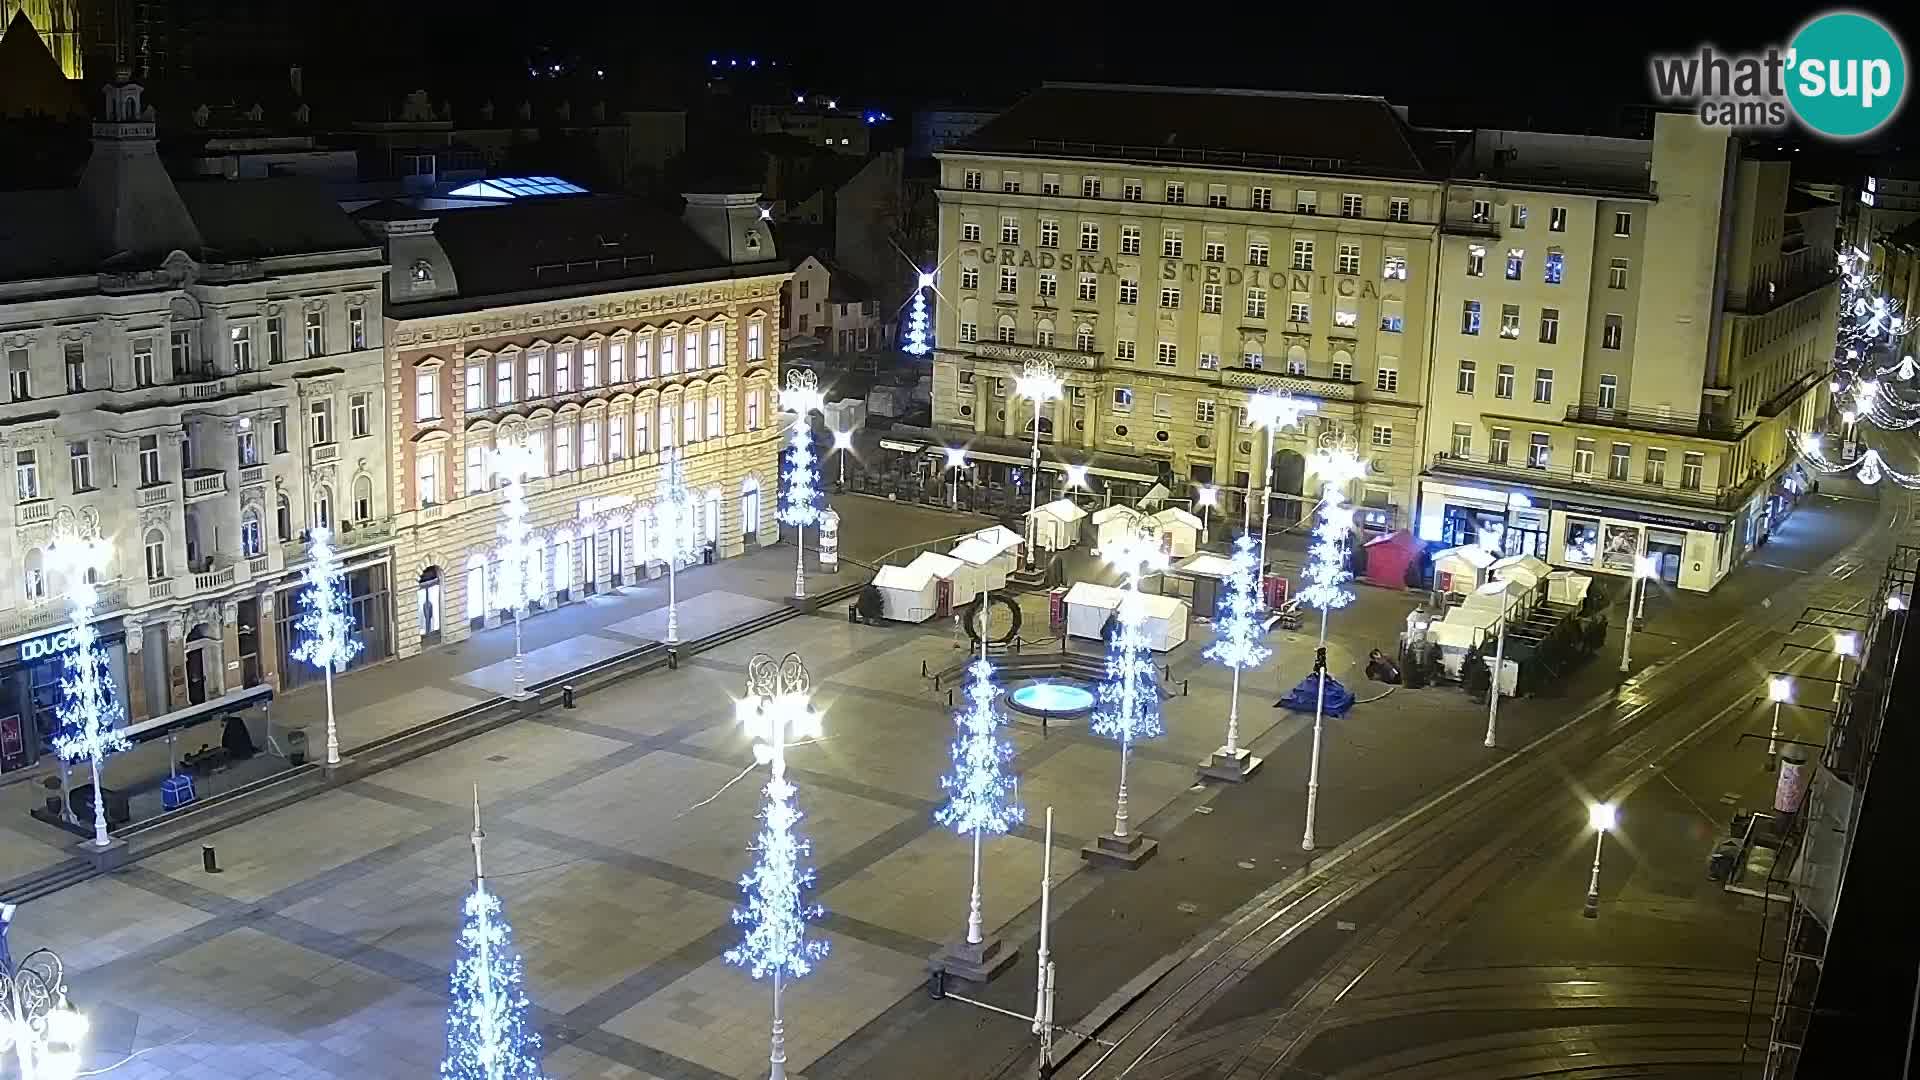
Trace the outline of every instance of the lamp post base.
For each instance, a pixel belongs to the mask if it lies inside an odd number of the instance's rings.
[[[127,842],[117,837],[110,837],[108,845],[104,847],[98,846],[94,843],[93,838],[89,837],[74,846],[74,850],[83,858],[89,861],[100,871],[111,871],[124,865],[129,861],[131,852]]]
[[[1264,759],[1253,755],[1243,747],[1229,754],[1224,746],[1215,751],[1209,758],[1200,763],[1199,772],[1202,777],[1234,783],[1243,782],[1263,765]]]
[[[1585,898],[1582,913],[1583,917],[1590,919],[1597,919],[1598,913],[1599,899],[1597,895],[1590,893]]]
[[[1082,847],[1081,858],[1091,864],[1131,870],[1136,869],[1157,854],[1158,842],[1135,832],[1131,832],[1125,839],[1109,834],[1099,834],[1094,843]]]
[[[984,985],[1010,967],[1017,958],[1018,950],[1004,947],[1001,939],[996,935],[985,935],[980,943],[968,943],[963,935],[929,957],[928,971],[943,973],[950,978],[956,978]]]

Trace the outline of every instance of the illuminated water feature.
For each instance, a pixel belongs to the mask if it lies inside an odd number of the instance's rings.
[[[1034,682],[1016,688],[1008,694],[1008,702],[1011,708],[1030,715],[1051,718],[1077,717],[1091,711],[1096,703],[1094,694],[1085,687],[1069,683],[1051,682]]]

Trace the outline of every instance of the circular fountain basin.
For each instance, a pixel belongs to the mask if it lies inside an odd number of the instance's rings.
[[[1091,711],[1096,705],[1095,695],[1084,686],[1063,682],[1034,682],[1017,687],[1008,694],[1008,705],[1016,711],[1047,719],[1058,719],[1079,717]]]

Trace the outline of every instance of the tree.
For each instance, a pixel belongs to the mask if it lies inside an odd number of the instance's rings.
[[[950,746],[954,770],[940,780],[949,798],[935,813],[936,821],[962,835],[971,835],[973,846],[973,871],[966,942],[978,945],[983,939],[980,861],[982,835],[1002,835],[1025,818],[1016,797],[1014,777],[1005,769],[1014,757],[1013,746],[998,733],[1006,720],[996,705],[999,693],[983,640],[980,656],[969,665],[964,707],[954,714],[959,733]]]
[[[1243,533],[1235,542],[1230,571],[1220,603],[1222,613],[1215,623],[1216,639],[1201,655],[1231,669],[1233,673],[1228,728],[1221,754],[1232,759],[1239,756],[1237,712],[1241,673],[1262,663],[1272,652],[1263,643],[1265,627],[1256,614],[1259,602],[1257,544],[1249,534]]]
[[[353,636],[346,577],[331,543],[331,531],[323,526],[310,530],[310,563],[303,575],[305,586],[299,598],[304,609],[296,625],[300,639],[291,657],[322,669],[325,679],[327,718],[327,764],[338,765],[340,757],[332,687],[333,674],[345,670],[348,663],[363,649],[363,643]]]
[[[478,795],[476,787],[472,841],[476,870],[474,887],[463,902],[464,922],[458,941],[460,951],[451,975],[452,1002],[447,1019],[447,1055],[439,1070],[443,1080],[539,1080],[542,1074],[539,1058],[540,1037],[528,1027],[526,1015],[530,1003],[524,991],[521,958],[513,946],[511,927],[504,915],[499,899],[487,889],[484,877]]]

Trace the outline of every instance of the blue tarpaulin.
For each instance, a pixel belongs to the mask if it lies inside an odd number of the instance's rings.
[[[1320,693],[1319,676],[1316,672],[1310,674],[1293,688],[1288,694],[1275,703],[1275,707],[1310,714],[1314,712]],[[1322,709],[1324,715],[1332,717],[1342,717],[1354,704],[1354,694],[1329,674],[1325,681],[1325,694]]]

